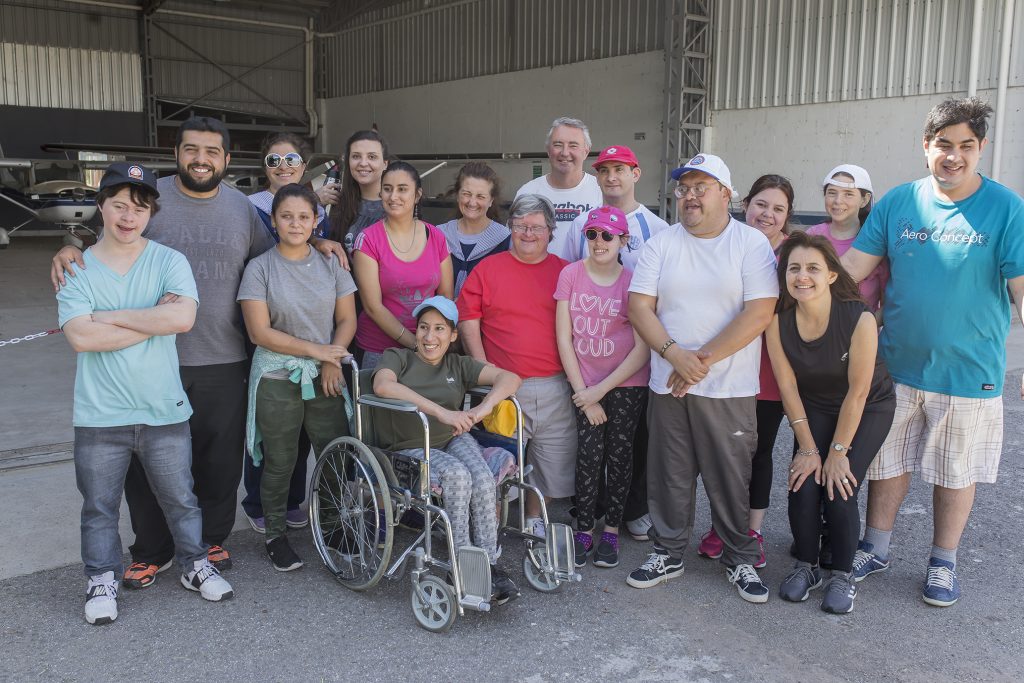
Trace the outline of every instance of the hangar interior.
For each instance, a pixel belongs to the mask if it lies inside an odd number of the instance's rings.
[[[947,94],[978,92],[998,110],[981,170],[1024,192],[1024,3],[1013,0],[383,0],[291,0],[1,0],[0,9],[0,145],[6,157],[44,157],[38,146],[54,142],[171,147],[177,123],[193,114],[219,116],[230,126],[235,150],[253,150],[269,130],[290,130],[309,137],[320,151],[336,154],[351,131],[376,125],[397,155],[445,156],[493,154],[507,194],[544,169],[543,159],[516,159],[517,155],[541,153],[550,120],[563,114],[581,118],[590,125],[596,151],[613,143],[633,146],[644,169],[638,197],[650,206],[665,202],[665,172],[700,148],[721,155],[731,166],[738,191],[763,172],[781,172],[795,182],[798,212],[820,211],[819,178],[834,165],[846,161],[867,167],[881,191],[922,174],[920,131],[925,111]],[[442,193],[460,163],[452,158],[425,182],[428,195]]]

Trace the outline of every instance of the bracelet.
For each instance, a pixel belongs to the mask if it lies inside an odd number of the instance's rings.
[[[815,447],[810,449],[798,449],[795,456],[820,456],[819,448]]]
[[[401,343],[401,339],[405,336],[404,335],[407,331],[407,329],[403,327],[402,330],[398,336],[398,337],[394,338],[395,341]]]
[[[809,420],[805,417],[803,417],[795,420],[790,420],[789,423],[791,428],[795,425],[801,422],[806,422]]]
[[[663,344],[659,352],[659,355],[664,358],[666,352],[673,344],[677,344],[675,340],[670,338]]]

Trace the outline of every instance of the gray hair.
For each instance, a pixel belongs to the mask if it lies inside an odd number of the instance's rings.
[[[515,198],[510,207],[507,226],[511,231],[511,225],[514,220],[533,214],[539,213],[543,215],[546,224],[550,231],[554,231],[556,227],[555,212],[553,205],[549,199],[541,195],[535,194],[524,194]]]
[[[585,144],[588,149],[592,148],[592,142],[588,127],[582,120],[575,118],[562,116],[557,118],[553,121],[546,138],[546,145],[550,144],[552,136],[556,128],[560,126],[564,126],[576,128],[582,131],[584,138]]]

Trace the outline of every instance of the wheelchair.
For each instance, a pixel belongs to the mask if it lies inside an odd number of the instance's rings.
[[[335,439],[320,453],[311,476],[309,493],[311,529],[318,554],[337,581],[353,591],[367,591],[384,579],[400,580],[411,560],[411,607],[417,624],[429,631],[446,632],[465,611],[489,612],[491,608],[491,571],[487,551],[475,546],[454,547],[450,520],[443,507],[443,493],[430,490],[430,428],[426,415],[409,402],[387,399],[360,390],[370,382],[370,371],[361,371],[352,357],[342,361],[351,366],[355,435]],[[530,587],[542,592],[555,592],[568,583],[582,580],[575,570],[573,536],[569,525],[550,522],[540,490],[524,481],[532,468],[524,466],[523,419],[520,403],[511,397],[517,415],[517,434],[514,441],[516,472],[498,484],[501,513],[498,538],[513,537],[524,540],[523,572]],[[373,433],[371,413],[378,410],[416,414],[423,425],[424,454],[421,459],[383,451],[368,443]],[[508,524],[513,490],[521,495],[530,492],[539,497],[546,533],[543,539],[526,528],[524,505],[519,506],[518,519]],[[403,514],[414,509],[424,517],[423,530],[407,548],[396,548],[396,527]],[[439,539],[447,552],[447,559],[436,557],[433,543]],[[483,397],[487,389],[476,388],[470,394]]]

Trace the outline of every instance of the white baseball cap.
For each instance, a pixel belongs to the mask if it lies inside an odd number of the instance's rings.
[[[713,177],[730,190],[735,197],[736,192],[731,183],[731,174],[726,164],[719,156],[703,153],[698,153],[685,164],[672,171],[671,178],[677,181],[685,174],[692,171],[700,171]]]
[[[834,185],[838,187],[864,190],[873,194],[872,186],[870,177],[867,171],[862,167],[850,164],[842,164],[831,170],[825,177],[823,181],[823,187],[830,185]],[[835,179],[834,176],[839,173],[846,174],[853,178],[853,182]]]

